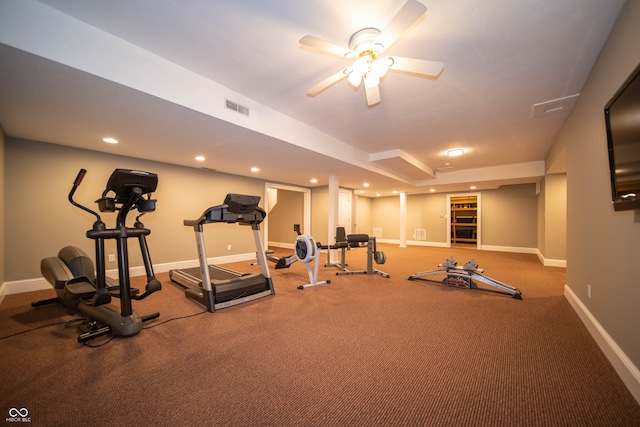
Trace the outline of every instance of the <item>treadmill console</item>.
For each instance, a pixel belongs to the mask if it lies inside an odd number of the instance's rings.
[[[227,210],[232,213],[239,214],[249,213],[253,213],[257,207],[260,200],[260,196],[256,196],[239,194],[228,193],[224,201],[224,204],[227,205]]]

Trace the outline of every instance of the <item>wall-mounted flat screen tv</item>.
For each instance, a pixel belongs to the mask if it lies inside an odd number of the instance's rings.
[[[613,207],[616,211],[640,209],[640,63],[635,70],[605,107],[605,116]]]

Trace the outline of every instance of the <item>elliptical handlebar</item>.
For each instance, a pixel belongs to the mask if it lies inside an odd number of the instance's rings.
[[[77,188],[81,183],[87,171],[86,170],[86,169],[81,168],[74,182],[74,188]]]
[[[86,173],[86,169],[80,169],[74,181],[73,186],[69,193],[68,198],[69,202],[73,205],[95,216],[97,221],[101,221],[100,215],[96,212],[78,203],[73,200],[73,196],[75,192],[80,185]]]

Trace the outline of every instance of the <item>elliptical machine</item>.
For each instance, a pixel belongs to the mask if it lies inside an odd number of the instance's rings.
[[[58,297],[32,303],[32,307],[59,302],[74,311],[92,320],[87,331],[78,336],[78,342],[83,343],[94,338],[111,333],[117,336],[126,337],[136,335],[142,328],[142,322],[158,318],[159,312],[140,317],[132,308],[132,299],[141,300],[161,289],[161,283],[155,278],[145,237],[151,233],[138,219],[144,214],[155,210],[156,200],[151,199],[151,193],[157,188],[157,174],[135,170],[116,169],[110,177],[101,198],[96,201],[101,212],[118,212],[115,228],[107,228],[98,213],[74,201],[73,196],[87,171],[81,168],[74,182],[68,198],[71,204],[95,216],[96,220],[91,230],[86,231],[86,236],[95,241],[95,254],[96,266],[95,275],[93,261],[80,249],[73,246],[67,246],[61,249],[57,257],[44,258],[41,262],[41,271],[43,276],[55,289]],[[131,288],[130,283],[127,238],[138,237],[147,277],[145,292],[140,294],[137,288]],[[106,277],[105,254],[105,239],[113,239],[117,240],[118,286]],[[125,226],[128,212],[136,208],[139,212],[133,228]],[[107,306],[113,297],[120,299],[120,311]],[[109,192],[115,193],[115,197],[107,197]]]

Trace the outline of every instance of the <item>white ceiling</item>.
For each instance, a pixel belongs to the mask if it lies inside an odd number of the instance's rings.
[[[49,142],[240,175],[299,186],[327,185],[330,175],[336,175],[341,186],[361,190],[365,181],[371,184],[364,195],[389,194],[394,190],[415,193],[468,190],[471,184],[481,189],[512,183],[538,182],[544,174],[546,155],[580,90],[623,4],[624,0],[423,0],[428,13],[387,51],[395,55],[444,62],[444,71],[435,79],[389,71],[380,86],[381,104],[368,108],[362,87],[355,91],[344,79],[313,98],[305,94],[310,87],[350,64],[345,60],[298,46],[298,40],[309,34],[346,47],[351,34],[364,27],[384,28],[406,0],[267,0],[42,0],[0,1],[0,6],[0,124],[8,136]],[[249,117],[225,109],[225,98],[249,108]],[[443,152],[456,146],[468,150],[463,157],[447,158]],[[101,143],[102,136],[115,136],[121,141],[117,146]],[[202,164],[193,159],[199,153],[207,158]],[[554,110],[561,103],[563,110],[539,114],[546,109]],[[261,169],[255,175],[248,170],[254,165]]]

